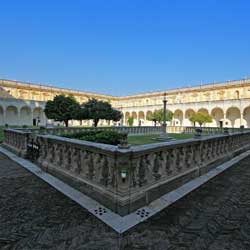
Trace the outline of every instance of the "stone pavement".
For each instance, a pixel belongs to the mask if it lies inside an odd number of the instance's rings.
[[[246,250],[250,249],[250,157],[243,160],[199,189],[153,217],[148,221],[138,225],[123,235],[119,235],[81,207],[44,182],[4,156],[0,153],[0,249],[30,249],[34,250],[38,249],[115,250],[121,249],[128,250],[159,250],[178,250],[195,249],[224,250],[229,249]]]

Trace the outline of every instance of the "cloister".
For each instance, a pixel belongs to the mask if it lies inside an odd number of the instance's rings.
[[[173,118],[171,122],[168,122],[168,125],[175,126],[193,126],[192,122],[188,119],[196,112],[202,112],[208,114],[212,116],[212,123],[206,124],[205,125],[213,127],[239,127],[242,125],[245,127],[250,127],[250,99],[246,100],[237,100],[208,102],[193,103],[187,104],[182,104],[168,105],[167,109],[173,113]],[[140,124],[149,126],[154,124],[146,118],[156,110],[163,107],[160,105],[148,108],[148,107],[137,110],[132,108],[127,110],[128,111],[123,112],[124,119],[126,122],[131,115],[134,119],[134,125],[138,126]],[[125,124],[128,125],[127,121]]]
[[[0,126],[7,124],[10,125],[45,125],[54,121],[48,121],[43,111],[47,100],[51,100],[57,95],[63,94],[66,95],[72,95],[81,103],[91,98],[96,98],[100,100],[107,101],[123,113],[123,117],[121,121],[110,125],[128,125],[128,118],[133,116],[134,120],[133,126],[143,125],[152,126],[153,122],[147,119],[148,115],[158,109],[162,108],[163,95],[166,93],[167,103],[167,109],[173,113],[173,119],[167,125],[176,126],[193,126],[189,119],[192,114],[198,111],[210,114],[213,119],[212,123],[206,124],[204,126],[219,127],[239,127],[242,125],[245,127],[250,127],[250,79],[242,79],[242,80],[197,86],[187,88],[177,89],[124,96],[118,97],[88,92],[65,89],[30,83],[25,83],[8,80],[0,80]],[[91,125],[91,121],[71,121],[69,125]],[[100,125],[108,125],[107,121],[100,121]]]
[[[0,100],[0,125],[4,125],[7,124],[11,126],[16,125],[20,125],[18,126],[25,125],[29,126],[34,125],[45,125],[47,121],[47,119],[43,111],[46,103],[40,102],[29,101],[15,100],[16,99],[11,100],[7,100],[3,99],[4,100]]]

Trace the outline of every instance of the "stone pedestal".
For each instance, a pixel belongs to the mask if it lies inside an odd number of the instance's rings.
[[[163,132],[163,133],[160,134],[159,137],[154,138],[154,140],[160,141],[164,142],[162,141],[171,141],[176,139],[173,138],[168,136],[168,134]]]

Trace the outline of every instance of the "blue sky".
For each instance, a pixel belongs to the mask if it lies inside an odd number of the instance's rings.
[[[27,1],[1,0],[0,5],[0,78],[4,78],[48,84],[57,86],[117,95],[122,95],[155,90],[160,90],[217,81],[237,79],[250,76],[250,1],[210,0],[203,1],[133,0],[76,0],[72,1],[54,0]]]

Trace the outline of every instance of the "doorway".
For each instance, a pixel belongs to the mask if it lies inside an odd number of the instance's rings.
[[[223,121],[219,121],[219,127],[222,128],[223,126]]]

